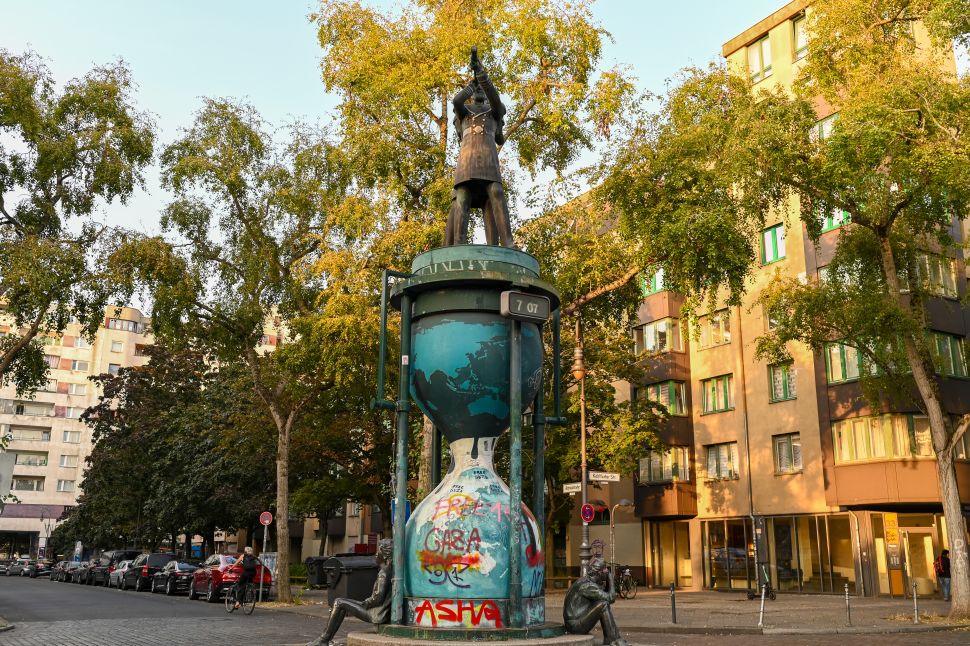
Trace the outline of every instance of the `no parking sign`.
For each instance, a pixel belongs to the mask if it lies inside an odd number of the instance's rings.
[[[587,523],[592,522],[594,518],[595,513],[592,505],[587,503],[581,506],[581,516],[583,521]]]

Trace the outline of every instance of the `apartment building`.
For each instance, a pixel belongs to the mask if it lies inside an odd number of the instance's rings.
[[[78,419],[84,410],[98,401],[99,389],[88,377],[105,373],[116,373],[122,367],[142,365],[148,360],[143,351],[146,344],[152,343],[148,319],[138,309],[109,307],[106,311],[104,321],[91,343],[82,336],[79,325],[72,323],[60,334],[38,338],[45,348],[45,359],[50,368],[48,383],[32,398],[18,398],[12,385],[0,388],[0,432],[8,436],[7,452],[15,456],[11,492],[20,502],[7,502],[0,514],[0,558],[16,555],[45,556],[47,538],[57,523],[74,504],[79,494],[85,461],[92,448],[92,431]],[[10,332],[12,322],[0,314],[0,337]]]
[[[905,595],[915,584],[920,595],[937,592],[932,560],[950,541],[943,516],[927,419],[916,409],[872,409],[863,397],[858,378],[863,367],[855,348],[835,342],[818,355],[805,346],[792,345],[790,362],[773,366],[755,358],[755,341],[772,325],[754,299],[776,274],[810,280],[823,276],[847,219],[840,212],[827,219],[819,245],[813,243],[796,216],[786,226],[780,216],[761,232],[762,266],[754,273],[747,300],[739,307],[725,307],[700,319],[696,337],[679,318],[683,297],[664,289],[662,272],[645,277],[634,339],[649,371],[644,383],[630,385],[629,397],[646,397],[666,404],[672,415],[661,437],[671,450],[642,460],[637,482],[611,485],[601,492],[604,510],[632,491],[636,517],[617,517],[617,560],[633,566],[650,586],[741,591],[758,586],[761,567],[777,590],[809,592],[869,595]],[[962,253],[949,257],[927,256],[925,272],[939,289],[928,305],[928,329],[950,359],[941,391],[947,411],[956,416],[970,411],[970,384],[964,354],[970,310],[959,302],[967,291],[967,270]],[[732,68],[749,73],[756,87],[791,86],[808,46],[804,29],[808,0],[795,0],[724,44],[722,52]],[[966,437],[956,466],[962,500],[970,504],[970,443]],[[838,115],[820,100],[819,135],[825,137]],[[576,564],[579,525],[570,527],[568,552]],[[593,526],[590,534],[601,537],[604,528]],[[927,37],[916,24],[916,38]],[[787,205],[797,215],[798,203]]]

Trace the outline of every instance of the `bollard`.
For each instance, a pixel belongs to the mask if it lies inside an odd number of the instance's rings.
[[[847,583],[844,584],[845,600],[846,608],[848,624],[850,626],[852,625],[851,614],[850,600],[849,593],[849,587]]]
[[[917,591],[917,586],[916,581],[913,581],[912,587],[913,591],[914,611],[914,624],[919,624],[918,604]]]
[[[760,605],[759,618],[758,627],[763,627],[763,621],[767,583],[762,585]]]
[[[676,605],[675,590],[675,583],[671,581],[670,588],[671,614],[673,624],[677,623]]]

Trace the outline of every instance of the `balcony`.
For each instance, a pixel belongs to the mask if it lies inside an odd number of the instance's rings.
[[[830,504],[849,507],[863,505],[882,505],[900,503],[940,503],[936,459],[890,459],[886,460],[834,465],[834,480],[829,486],[834,498]],[[958,460],[955,465],[960,497],[963,502],[970,502],[970,463]]]
[[[663,483],[641,484],[635,487],[635,512],[637,516],[646,519],[679,519],[695,517],[697,513],[696,488],[694,482],[684,481],[674,481]]]

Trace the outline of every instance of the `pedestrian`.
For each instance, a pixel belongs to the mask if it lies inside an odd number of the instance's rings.
[[[944,549],[934,563],[934,569],[938,579],[939,585],[945,602],[950,600],[951,579],[949,551]]]

